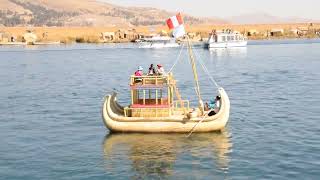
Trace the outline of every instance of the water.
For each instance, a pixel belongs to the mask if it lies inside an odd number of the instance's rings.
[[[194,134],[188,139],[182,134],[114,134],[110,135],[104,126],[101,117],[102,98],[114,88],[118,91],[120,102],[124,103],[129,100],[128,77],[140,64],[146,68],[151,63],[162,63],[168,70],[176,59],[179,49],[148,50],[138,49],[131,45],[91,45],[12,47],[0,47],[0,179],[150,179],[317,179],[320,175],[320,127],[319,123],[320,95],[320,45],[319,41],[295,41],[287,42],[269,41],[265,42],[254,42],[246,48],[209,51],[199,48],[195,49],[197,57],[201,57],[212,75],[228,93],[231,101],[231,114],[228,126],[223,133]],[[184,52],[174,71],[183,97],[195,101],[191,68]],[[216,90],[204,73],[199,69],[203,97],[207,100],[216,94]]]

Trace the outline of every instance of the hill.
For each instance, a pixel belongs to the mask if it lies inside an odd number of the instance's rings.
[[[0,0],[0,25],[9,26],[107,26],[130,27],[144,25],[164,25],[166,19],[176,13],[170,12],[154,8],[142,7],[123,7],[94,0],[17,0]],[[191,25],[206,24],[220,24],[227,23],[226,21],[216,18],[200,18],[188,15],[184,15],[184,18],[187,23]]]
[[[228,20],[230,23],[239,24],[275,24],[294,23],[305,23],[314,22],[314,20],[296,17],[279,17],[275,16],[265,13],[257,12],[259,13],[253,13],[245,14],[237,16],[234,16],[230,18],[228,18]]]

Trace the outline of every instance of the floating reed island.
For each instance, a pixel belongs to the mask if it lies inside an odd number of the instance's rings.
[[[153,27],[145,26],[134,27],[136,28],[120,27],[0,27],[0,44],[45,44],[68,43],[122,43],[133,42],[137,39],[158,34],[158,35],[169,36],[171,32],[167,32],[167,28],[164,26],[157,26]],[[304,38],[320,38],[320,23],[299,23],[297,24],[270,24],[248,25],[232,25],[228,24],[222,25],[208,25],[186,26],[189,38],[194,41],[201,41],[206,40],[213,29],[217,30],[230,29],[237,31],[247,36],[249,40],[281,39]]]

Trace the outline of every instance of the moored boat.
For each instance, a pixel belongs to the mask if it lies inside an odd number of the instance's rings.
[[[167,36],[152,36],[154,37],[147,38],[143,38],[138,40],[137,42],[139,46],[139,48],[167,48],[178,47],[180,46],[176,41],[174,38],[171,38]]]
[[[247,40],[245,36],[236,31],[227,30],[223,31],[215,31],[214,29],[210,35],[208,40],[205,46],[209,48],[219,48],[238,47],[243,47],[247,45]]]

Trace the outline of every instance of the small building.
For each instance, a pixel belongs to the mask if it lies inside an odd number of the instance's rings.
[[[189,38],[193,40],[200,41],[202,39],[200,33],[188,32],[187,34]]]
[[[258,34],[258,31],[255,29],[251,29],[247,32],[247,36],[253,36]]]
[[[27,31],[23,36],[23,42],[26,42],[28,44],[35,44],[35,43],[37,40],[37,35],[32,32],[31,30],[27,30]]]
[[[284,34],[284,30],[282,29],[271,29],[270,34],[272,36],[282,36]]]
[[[114,36],[115,37],[114,40],[117,41],[135,41],[135,40],[140,38],[140,36],[136,31],[135,29],[131,29],[127,30],[120,29],[116,31]]]
[[[0,42],[2,43],[15,42],[15,37],[10,34],[6,32],[0,32]]]
[[[290,33],[296,34],[297,35],[299,31],[298,29],[292,29],[291,28]]]
[[[309,32],[309,28],[307,27],[299,27],[297,28],[298,32],[297,31],[298,35],[305,35]]]
[[[115,32],[102,32],[101,35],[101,37],[104,42],[108,42],[109,40],[109,42],[114,40],[115,38]]]

